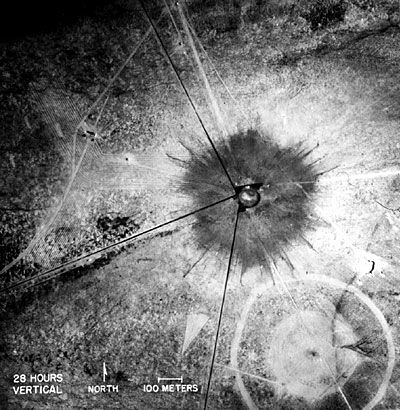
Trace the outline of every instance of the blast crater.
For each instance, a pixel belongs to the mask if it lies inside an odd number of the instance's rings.
[[[185,169],[184,177],[179,189],[192,198],[196,208],[201,208],[235,193],[234,199],[239,203],[240,214],[235,249],[242,267],[242,272],[265,261],[273,262],[280,258],[286,259],[286,251],[295,241],[302,240],[304,232],[311,227],[310,216],[313,212],[313,200],[315,196],[317,179],[321,172],[317,168],[316,162],[307,161],[313,149],[308,150],[301,144],[288,147],[280,147],[271,136],[264,135],[253,128],[230,136],[222,142],[216,143],[216,150],[233,182],[233,188],[226,176],[221,162],[211,147],[195,152],[189,149],[190,160],[181,164]],[[197,214],[194,226],[198,246],[228,254],[230,250],[232,233],[227,227],[233,224],[235,216],[226,202],[210,208],[205,212]]]

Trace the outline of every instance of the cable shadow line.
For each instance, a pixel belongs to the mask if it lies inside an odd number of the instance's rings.
[[[287,294],[296,311],[301,314],[301,310],[296,302],[292,293],[289,289],[286,282],[273,261],[272,261],[271,265],[272,271],[274,271],[282,285],[283,289]],[[329,365],[324,356],[320,356],[325,367],[328,371],[336,387],[344,402],[349,410],[353,410],[353,409],[348,400],[342,388],[338,382],[332,369]],[[316,339],[313,334],[304,321],[300,314],[300,321],[303,328],[312,339]],[[259,234],[257,226],[254,224],[255,229]]]
[[[144,5],[142,0],[139,1],[147,20],[151,27],[154,33],[162,51],[168,62],[183,91],[186,96],[191,107],[203,130],[207,138],[225,173],[233,189],[235,189],[235,185],[228,171],[226,166],[215,145],[200,115],[196,107],[173,62],[157,30]]]
[[[0,275],[6,272],[15,265],[29,253],[38,242],[45,235],[49,227],[54,221],[54,220],[62,206],[73,182],[83,158],[84,158],[87,148],[86,144],[82,152],[83,153],[79,159],[78,164],[75,164],[73,168],[72,176],[68,185],[65,191],[64,196],[61,202],[61,205],[56,208],[56,212],[51,216],[50,221],[46,223],[44,227],[46,232],[40,231],[32,240],[28,247],[23,251],[12,261],[0,270]],[[112,86],[113,84],[144,42],[151,33],[151,29],[147,30],[147,31],[131,53],[110,80],[105,88],[86,112],[76,127],[73,137],[76,144],[76,135],[79,129],[81,129],[89,115],[100,102]],[[76,147],[74,147],[73,158],[74,161],[76,154]],[[164,11],[158,21],[162,19],[165,13]]]
[[[85,260],[109,250],[116,248],[121,245],[129,242],[140,237],[191,216],[217,205],[232,199],[236,197],[236,195],[232,195],[208,205],[160,224],[141,232],[135,234],[97,250],[81,256],[69,262],[60,265],[47,271],[40,273],[34,277],[28,278],[0,290],[0,294],[5,293],[23,286],[24,285],[34,281],[39,278],[48,275],[52,275],[39,283],[33,283],[30,287],[41,284],[79,266],[75,266],[79,262],[85,262]]]
[[[205,410],[207,410],[208,400],[215,361],[219,335],[222,321],[222,317],[226,296],[227,289],[233,256],[236,236],[239,218],[240,211],[240,207],[238,205],[236,216],[231,246],[228,264],[222,299],[219,312],[217,328],[210,367],[209,374],[206,391],[205,400],[203,408]]]

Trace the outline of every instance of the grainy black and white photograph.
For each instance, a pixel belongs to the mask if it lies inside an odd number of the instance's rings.
[[[0,410],[399,410],[400,402],[400,2],[394,0],[78,0],[67,2],[11,2],[0,16]]]

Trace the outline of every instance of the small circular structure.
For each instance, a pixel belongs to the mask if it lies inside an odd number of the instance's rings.
[[[288,393],[311,401],[336,392],[338,385],[342,387],[360,362],[358,354],[354,350],[343,349],[339,346],[353,344],[358,340],[352,329],[340,315],[328,316],[320,312],[310,311],[300,311],[283,320],[276,329],[267,360],[276,379],[285,385]]]
[[[231,367],[236,369],[236,382],[243,399],[249,410],[259,410],[263,408],[276,408],[280,400],[304,401],[309,408],[327,408],[325,404],[343,404],[343,396],[350,401],[350,405],[364,410],[372,410],[384,397],[394,369],[396,356],[394,342],[391,330],[384,316],[372,300],[357,288],[349,284],[327,276],[311,274],[304,278],[285,278],[285,287],[292,288],[289,295],[294,295],[297,307],[294,311],[284,307],[279,315],[272,309],[275,305],[274,298],[281,300],[281,292],[274,282],[263,284],[254,288],[242,309],[231,347]],[[362,339],[362,333],[364,326],[370,330],[364,335],[370,337],[364,340],[372,340],[373,334],[379,334],[376,355],[363,356],[363,350],[353,349]],[[339,300],[343,303],[340,314],[338,310]],[[270,310],[260,309],[266,303]],[[329,293],[332,297],[332,302],[326,298]],[[273,289],[277,291],[273,297]],[[375,365],[371,366],[371,360]],[[371,380],[377,380],[370,384]]]
[[[286,260],[290,266],[286,251],[294,244],[301,242],[309,246],[309,242],[304,242],[305,232],[314,227],[316,221],[313,204],[317,193],[317,179],[320,174],[319,161],[307,162],[314,149],[306,148],[306,143],[283,147],[278,144],[272,134],[262,133],[254,129],[248,129],[228,136],[222,140],[216,142],[215,149],[219,154],[219,160],[212,147],[202,146],[193,148],[185,147],[190,155],[189,159],[183,161],[176,159],[185,171],[178,191],[193,200],[194,208],[205,208],[204,212],[195,213],[196,223],[192,227],[199,248],[216,249],[227,256],[231,250],[232,232],[226,226],[233,226],[237,207],[231,207],[229,202],[222,202],[216,206],[208,207],[212,202],[216,203],[225,198],[231,197],[233,188],[235,192],[235,202],[241,212],[240,223],[240,232],[235,241],[235,252],[244,272],[248,269],[258,268],[261,260],[268,260],[264,265],[266,270],[277,260]],[[220,161],[225,165],[225,171]]]
[[[261,198],[260,194],[256,188],[250,186],[246,186],[241,189],[241,190],[238,195],[238,199],[239,205],[243,208],[251,208],[255,206],[259,203]]]

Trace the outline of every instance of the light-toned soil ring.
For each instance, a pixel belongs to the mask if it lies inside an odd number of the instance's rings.
[[[353,349],[341,348],[355,343],[358,338],[351,323],[338,312],[334,305],[325,305],[322,312],[317,311],[311,304],[307,309],[300,301],[295,313],[287,311],[284,317],[278,317],[283,315],[269,303],[267,310],[253,312],[262,297],[269,298],[274,292],[274,284],[270,283],[257,286],[252,292],[246,302],[237,326],[231,349],[231,366],[236,369],[236,382],[243,399],[250,410],[260,410],[260,401],[255,399],[256,390],[246,385],[243,375],[249,372],[243,368],[243,363],[250,361],[250,355],[256,355],[260,363],[257,368],[269,368],[264,373],[266,383],[273,387],[275,397],[282,397],[284,393],[310,404],[337,392],[343,393],[343,386],[356,375],[357,369],[362,367],[363,357]],[[335,279],[319,275],[310,275],[302,279],[286,279],[287,290],[295,292],[295,288],[299,289],[302,283],[312,286],[323,286],[343,295],[351,295],[360,303],[360,320],[367,320],[369,327],[372,318],[386,343],[382,373],[376,386],[375,394],[362,404],[362,410],[371,410],[382,400],[385,395],[395,363],[395,348],[390,328],[379,308],[364,294],[357,288]],[[265,338],[258,343],[258,349],[264,351],[256,353],[256,343],[249,341],[245,329],[250,320],[254,322],[261,313],[268,316],[273,328],[265,331],[273,334],[272,338]],[[318,298],[315,294],[304,299],[308,304],[313,297]],[[368,319],[362,315],[371,315]],[[263,332],[257,321],[257,327]],[[266,340],[269,346],[263,346]],[[252,337],[257,338],[252,330]]]
[[[352,329],[340,316],[334,315],[330,317],[322,313],[313,311],[301,311],[290,316],[281,322],[276,330],[267,359],[274,375],[285,387],[290,394],[304,398],[310,401],[324,397],[337,391],[337,386],[343,386],[354,371],[359,361],[359,355],[352,350],[339,348],[342,346],[349,345],[356,342],[357,338]]]

